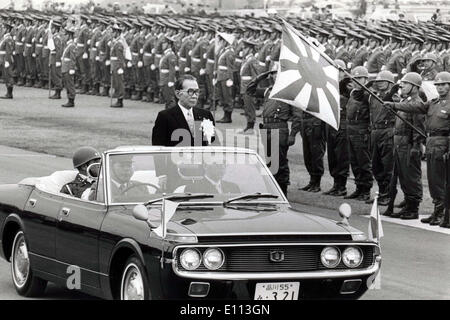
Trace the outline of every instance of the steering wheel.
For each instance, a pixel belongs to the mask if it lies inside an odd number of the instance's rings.
[[[134,188],[144,186],[149,186],[155,189],[155,193],[158,193],[158,191],[161,191],[161,188],[158,186],[154,184],[150,183],[135,183],[137,184],[133,184],[130,186],[121,191],[122,195],[123,194],[128,191]]]

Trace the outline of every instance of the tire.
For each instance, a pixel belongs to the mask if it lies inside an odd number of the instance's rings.
[[[148,300],[151,298],[148,283],[148,279],[146,273],[145,268],[139,258],[138,259],[134,254],[127,259],[124,269],[123,268],[120,285],[119,300]],[[134,283],[129,283],[132,281]]]
[[[23,231],[19,230],[16,234],[13,243],[11,253],[11,270],[13,283],[16,290],[19,295],[27,297],[34,297],[41,296],[44,292],[47,285],[47,281],[37,277],[33,273],[30,262],[28,252],[28,248]]]

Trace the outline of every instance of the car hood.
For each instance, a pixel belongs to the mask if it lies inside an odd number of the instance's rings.
[[[337,225],[335,221],[291,209],[288,205],[255,206],[236,206],[233,208],[225,208],[221,206],[189,207],[179,207],[177,211],[168,225],[168,232],[181,234],[190,232],[198,236],[207,235],[265,234],[281,233],[290,234],[351,234],[350,230],[340,225]]]

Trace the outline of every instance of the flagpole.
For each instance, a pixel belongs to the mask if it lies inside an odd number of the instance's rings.
[[[384,101],[380,98],[372,91],[368,87],[364,85],[356,79],[347,71],[339,66],[329,57],[321,51],[313,44],[285,20],[282,17],[278,16],[287,26],[291,27],[292,31],[304,41],[309,44],[312,49],[319,53],[322,57],[339,70],[343,71],[351,80],[355,82],[369,94],[374,97],[377,101],[381,103],[383,107],[384,107],[417,133],[424,138],[428,137],[419,129],[400,115],[393,109],[387,105],[386,105]]]
[[[218,39],[218,33],[217,26],[215,26],[215,34],[214,45],[215,43],[214,52],[214,59],[213,76],[212,80],[213,88],[213,99],[212,103],[213,113],[213,118],[216,119],[216,87],[217,83],[218,82],[214,83],[214,80],[217,79],[217,69],[218,55],[216,55],[217,48],[218,44],[217,37]]]

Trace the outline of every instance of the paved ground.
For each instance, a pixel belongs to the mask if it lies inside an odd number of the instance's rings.
[[[424,228],[419,222],[415,222],[406,224],[393,219],[385,219],[383,225],[385,236],[382,240],[382,247],[383,261],[381,277],[381,290],[370,290],[363,298],[368,299],[450,299],[450,250],[448,250],[450,239],[448,232],[443,233],[441,228]],[[71,160],[63,157],[57,157],[8,147],[0,146],[0,184],[7,183],[15,183],[26,177],[46,175],[56,170],[71,168]],[[0,260],[0,299],[20,299],[13,287],[8,263]],[[52,285],[47,290],[46,299],[93,299],[89,296]],[[297,203],[291,203],[296,207],[305,211],[338,220],[337,211],[314,207]],[[367,216],[356,213],[350,219],[350,224],[363,231],[367,231],[368,223]],[[291,198],[292,201],[302,202],[300,193]]]

